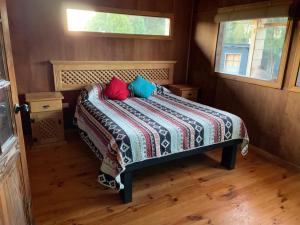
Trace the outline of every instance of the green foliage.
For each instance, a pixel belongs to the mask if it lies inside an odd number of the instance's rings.
[[[263,68],[271,74],[275,74],[274,75],[278,74],[279,66],[281,58],[282,51],[284,44],[286,32],[286,26],[282,26],[277,25],[264,28],[265,32],[264,48],[263,52],[262,67]],[[288,19],[284,18],[270,18],[272,19],[267,19],[262,23],[267,24],[286,23]]]
[[[114,33],[133,34],[139,34],[160,35],[165,35],[166,20],[162,18],[139,16],[110,13],[105,13],[99,12],[87,22],[85,29],[89,31],[98,32]]]
[[[249,44],[250,36],[251,38],[251,33],[255,31],[254,30],[253,21],[249,20],[248,20],[241,22],[242,21],[238,21],[226,22],[224,25],[224,40],[223,38],[224,44]]]
[[[267,28],[265,32],[266,32],[266,37],[265,37],[263,54],[262,67],[267,71],[272,74],[278,74],[279,67],[281,56],[282,51],[284,43],[286,30],[286,27],[278,27],[276,28]]]

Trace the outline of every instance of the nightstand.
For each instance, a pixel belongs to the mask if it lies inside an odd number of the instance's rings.
[[[197,101],[198,100],[198,96],[199,88],[197,87],[185,84],[179,84],[175,85],[169,85],[168,87],[173,93],[177,95],[193,101]]]
[[[62,105],[63,95],[59,92],[41,92],[39,93],[29,93],[25,95],[26,101],[29,105],[30,109],[30,118],[32,134],[33,146],[35,147],[52,144],[59,144],[64,142],[64,129]]]

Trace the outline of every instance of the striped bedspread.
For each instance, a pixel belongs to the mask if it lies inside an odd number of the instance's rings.
[[[247,132],[243,122],[240,118],[227,112],[223,111],[184,99],[166,91],[159,92],[147,99],[131,97],[124,101],[120,101],[104,99],[99,98],[100,95],[87,90],[83,90],[79,98],[76,110],[75,117],[79,128],[81,132],[81,136],[101,161],[100,172],[98,179],[101,184],[119,190],[124,187],[120,180],[120,175],[125,169],[127,165],[145,160],[185,151],[192,150],[199,147],[210,145],[235,139],[243,139],[242,150],[242,154],[247,154],[248,140]]]

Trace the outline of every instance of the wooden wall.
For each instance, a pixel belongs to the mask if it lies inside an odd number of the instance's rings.
[[[187,61],[191,22],[193,0],[182,1],[177,0],[87,0],[83,3],[95,6],[113,7],[160,12],[173,13],[175,17],[174,22],[174,36],[173,40],[149,40],[135,39],[109,38],[93,36],[71,36],[64,32],[61,6],[64,0],[10,0],[8,3],[8,11],[10,23],[14,58],[18,89],[19,93],[23,94],[28,92],[53,91],[54,87],[52,75],[52,70],[49,60],[157,60],[175,60],[179,62],[176,64],[174,77],[176,83],[185,82],[187,71]],[[67,102],[71,102],[71,110],[67,111],[69,122],[74,109],[73,105],[77,97],[76,93],[68,92],[64,94]],[[84,2],[77,0],[73,0],[73,2]],[[21,94],[20,98],[23,99]]]
[[[62,0],[11,0],[7,2],[10,22],[13,50],[19,93],[42,91],[54,91],[51,66],[48,61],[52,59],[61,60],[178,60],[175,71],[175,82],[180,83],[185,81],[187,66],[190,20],[192,13],[193,0],[184,1],[178,0],[125,0],[121,1],[115,0],[87,0],[86,3],[98,6],[118,7],[122,8],[174,13],[175,21],[174,39],[169,41],[107,38],[87,36],[83,37],[70,36],[64,32],[62,23],[61,12]],[[201,89],[201,101],[207,104],[219,107],[239,115],[245,120],[249,132],[251,143],[285,159],[300,165],[300,120],[299,116],[300,106],[300,95],[286,90],[273,89],[239,82],[220,79],[216,77],[213,71],[213,65],[218,26],[212,21],[218,7],[254,2],[250,0],[230,0],[208,1],[198,0],[193,23],[193,31],[189,64],[189,82],[199,85]],[[67,101],[74,105],[76,93],[64,93]],[[66,112],[67,121],[71,122],[72,118],[73,108]],[[289,74],[286,74],[285,87],[288,82]]]
[[[197,11],[195,15],[193,39],[190,64],[190,69],[189,82],[200,84],[202,92],[202,101],[206,103],[236,114],[243,118],[247,126],[250,138],[250,143],[266,150],[271,153],[300,166],[300,94],[291,92],[287,90],[287,85],[289,81],[289,69],[285,75],[284,86],[283,90],[269,88],[246,83],[218,78],[214,75],[213,64],[218,28],[218,25],[213,22],[213,18],[217,8],[237,4],[253,2],[254,1],[236,1],[238,0],[220,1],[198,1],[197,6]]]

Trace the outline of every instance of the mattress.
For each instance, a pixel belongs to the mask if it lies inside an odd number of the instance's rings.
[[[236,139],[243,139],[241,151],[244,156],[247,152],[249,141],[245,125],[239,117],[230,113],[188,100],[173,94],[165,88],[158,88],[154,95],[147,99],[134,97],[130,97],[124,101],[110,100],[103,96],[102,91],[104,87],[100,85],[94,85],[87,88],[82,91],[78,100],[75,116],[82,137],[95,154],[100,160],[100,168],[98,180],[101,184],[117,190],[123,189],[123,184],[121,183],[120,174],[125,170],[127,165],[146,160],[161,157],[186,151],[191,151],[200,147],[224,142]]]

